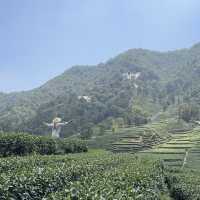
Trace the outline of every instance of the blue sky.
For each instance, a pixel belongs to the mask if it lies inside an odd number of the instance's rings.
[[[25,90],[31,89],[39,86],[51,78],[61,73],[71,66],[78,64],[96,64],[106,60],[130,48],[142,48],[162,51],[173,50],[179,48],[189,47],[195,43],[200,41],[200,0],[0,0],[0,90],[5,92]]]

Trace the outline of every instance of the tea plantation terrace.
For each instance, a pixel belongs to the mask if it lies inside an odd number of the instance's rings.
[[[168,122],[158,122],[160,123],[155,123],[148,125],[137,127],[130,127],[121,129],[121,134],[118,141],[111,144],[110,150],[115,153],[124,152],[136,153],[136,152],[151,148],[156,145],[163,143],[169,140],[171,136],[170,135],[170,134],[166,132],[165,135],[159,132],[158,127],[160,127],[163,123],[166,127],[167,123]]]
[[[151,149],[140,151],[139,154],[141,157],[146,156],[144,157],[149,157],[157,159],[162,159],[165,163],[166,164],[171,167],[175,167],[193,169],[199,169],[200,159],[200,128],[198,127],[190,131],[183,132],[181,133],[179,132],[175,134],[172,134],[172,136],[171,140],[165,143],[155,146]]]

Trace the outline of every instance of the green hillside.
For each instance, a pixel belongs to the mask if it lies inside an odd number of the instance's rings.
[[[87,138],[98,133],[93,130],[100,130],[99,133],[107,129],[112,129],[114,125],[120,123],[126,125],[141,125],[149,122],[156,113],[165,111],[169,116],[178,117],[178,112],[187,121],[199,119],[199,104],[200,90],[199,86],[200,62],[200,44],[196,44],[192,48],[168,52],[157,52],[140,49],[132,49],[96,66],[75,66],[65,72],[61,75],[49,81],[40,87],[30,91],[6,94],[0,93],[0,128],[4,131],[24,131],[44,135],[50,132],[43,125],[44,121],[50,121],[57,115],[61,117],[65,120],[73,119],[73,123],[61,132],[64,137],[78,133],[83,137]],[[191,114],[188,116],[187,108]]]

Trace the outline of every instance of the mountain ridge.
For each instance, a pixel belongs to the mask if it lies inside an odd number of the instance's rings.
[[[101,62],[95,65],[84,65],[78,64],[80,65],[74,65],[67,69],[62,73],[60,75],[56,76],[53,78],[47,81],[43,84],[42,85],[32,89],[23,91],[24,90],[20,91],[6,92],[1,92],[0,90],[0,95],[8,95],[12,94],[25,93],[29,92],[34,91],[41,88],[41,87],[45,85],[51,81],[52,81],[56,78],[60,76],[61,76],[74,68],[84,67],[88,67],[101,66],[108,63],[114,59],[115,59],[120,56],[124,54],[126,54],[130,52],[136,52],[134,53],[141,52],[145,52],[154,53],[159,55],[168,54],[172,54],[176,52],[181,52],[185,51],[187,52],[193,49],[198,49],[196,50],[200,51],[200,42],[196,43],[188,48],[182,48],[174,50],[163,51],[159,51],[142,48],[132,48],[127,50],[123,52],[118,54],[118,55],[113,57],[109,59],[105,62]]]

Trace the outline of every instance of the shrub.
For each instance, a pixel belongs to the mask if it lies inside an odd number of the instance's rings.
[[[58,141],[57,143],[56,139],[48,137],[38,136],[40,137],[35,137],[35,140],[36,152],[42,155],[46,155],[55,154],[57,152],[58,146]]]
[[[134,155],[127,154],[123,154],[114,155],[106,152],[102,153],[96,152],[98,153],[93,153],[63,156],[40,156],[36,155],[27,157],[15,158],[16,157],[6,158],[1,158],[0,167],[0,199],[3,200],[11,199],[20,200],[52,200],[99,199],[117,199],[158,200],[161,192],[165,192],[166,188],[163,180],[163,174],[159,165],[149,160],[145,160],[135,159]]]
[[[68,153],[72,153],[85,152],[87,151],[87,147],[85,143],[83,141],[79,140],[57,139],[49,137],[41,136],[36,136],[28,134],[22,133],[2,133],[0,136],[0,155],[4,157],[13,155],[17,155],[21,156],[36,153],[43,155],[59,154]]]
[[[88,150],[85,142],[81,140],[76,139],[72,139],[70,140],[66,138],[62,140],[61,143],[62,146],[61,147],[62,150],[64,150],[64,153],[72,153],[87,152],[87,150]]]
[[[178,115],[179,119],[183,119],[184,121],[189,122],[192,120],[198,120],[199,118],[199,106],[198,106],[194,104],[183,104],[179,106],[178,111]]]
[[[166,183],[170,192],[171,197],[176,200],[199,200],[200,188],[199,182],[200,182],[199,172],[191,172],[187,170],[183,171],[177,170],[179,171],[169,172],[174,174],[168,174],[168,176],[166,178]]]
[[[5,157],[5,156],[16,155],[26,155],[31,153],[35,151],[36,149],[35,142],[34,144],[35,137],[31,135],[21,133],[19,134],[9,134],[5,133],[7,134],[1,134],[0,137],[0,154]]]

